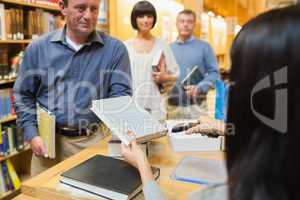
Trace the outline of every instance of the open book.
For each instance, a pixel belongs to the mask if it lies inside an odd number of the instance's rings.
[[[39,105],[37,105],[37,114],[38,128],[39,134],[43,141],[46,149],[47,154],[49,158],[55,158],[55,132],[56,134],[55,125],[55,115],[54,115],[49,111],[45,108]]]
[[[115,136],[116,134],[124,144],[128,145],[132,139],[127,134],[128,131],[132,131],[136,136],[137,142],[142,143],[148,141],[152,139],[164,136],[167,132],[167,128],[157,120],[152,117],[144,108],[140,107],[134,99],[129,96],[123,96],[121,97],[112,98],[106,99],[96,100],[92,102],[92,106],[91,110],[101,119],[112,132]]]

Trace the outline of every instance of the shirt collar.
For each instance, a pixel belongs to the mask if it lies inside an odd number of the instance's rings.
[[[180,44],[183,44],[194,40],[195,38],[196,37],[192,36],[185,41],[183,41],[178,38],[177,38],[176,42]]]
[[[61,43],[66,44],[66,24],[64,27],[60,29],[52,36],[51,41],[52,42],[63,42]],[[95,30],[96,31],[93,31],[89,37],[88,42],[85,43],[85,45],[91,45],[93,43],[101,43],[99,44],[104,45],[104,42],[102,37],[99,32]]]

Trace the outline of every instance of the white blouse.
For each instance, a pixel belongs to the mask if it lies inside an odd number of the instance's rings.
[[[167,72],[171,73],[177,76],[179,75],[179,68],[175,58],[171,49],[168,44],[164,41],[156,38],[152,50],[148,53],[141,53],[137,52],[134,48],[134,39],[124,41],[128,51],[131,65],[132,80],[133,90],[133,96],[141,106],[150,112],[156,119],[161,120],[166,118],[166,104],[163,99],[160,93],[159,89],[157,85],[154,81],[152,77],[152,63],[155,56],[158,51],[161,50],[165,56],[166,64],[166,68]]]

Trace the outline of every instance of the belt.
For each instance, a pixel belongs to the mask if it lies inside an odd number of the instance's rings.
[[[64,127],[57,127],[56,129],[56,133],[57,133],[64,136],[69,137],[87,136],[89,136],[93,134],[95,132],[88,129],[81,129],[70,127],[66,127],[62,126]]]

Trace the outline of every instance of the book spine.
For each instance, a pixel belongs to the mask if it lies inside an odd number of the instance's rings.
[[[12,191],[14,189],[13,184],[10,178],[7,166],[5,163],[2,163],[2,169],[5,182],[6,187],[7,189]]]
[[[1,3],[0,6],[0,35],[1,39],[0,37],[1,40],[5,40],[6,38],[6,29],[5,31],[6,27],[5,22],[6,22],[5,17],[5,11],[4,4]]]
[[[16,126],[16,131],[17,145],[17,149],[19,150],[23,150],[25,148],[24,141],[23,132],[21,128],[17,128]]]
[[[16,146],[14,142],[13,131],[11,127],[8,127],[7,129],[7,133],[8,139],[9,149],[10,153],[12,153],[16,152]]]
[[[0,126],[0,156],[4,156],[4,151],[3,138],[2,133],[3,131],[1,127],[1,123]]]
[[[10,177],[10,179],[13,185],[13,188],[16,190],[20,188],[21,186],[21,182],[12,164],[10,160],[8,160],[10,159],[6,160],[7,170],[8,168],[8,173]]]
[[[7,188],[5,183],[5,179],[2,168],[2,163],[0,163],[0,195],[5,193],[8,192],[8,188]]]

